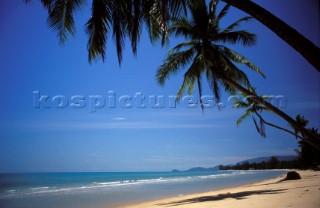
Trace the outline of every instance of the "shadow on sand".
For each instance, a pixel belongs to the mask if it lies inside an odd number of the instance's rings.
[[[211,196],[205,196],[188,199],[179,201],[175,201],[167,203],[159,204],[156,205],[161,206],[169,207],[181,205],[186,204],[198,203],[212,201],[225,200],[223,199],[232,198],[237,200],[241,200],[244,199],[249,196],[253,195],[266,194],[275,194],[282,193],[288,189],[275,189],[273,190],[262,190],[248,191],[233,193],[220,194]]]

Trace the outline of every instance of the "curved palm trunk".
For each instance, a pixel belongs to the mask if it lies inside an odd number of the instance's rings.
[[[290,45],[297,51],[306,59],[320,72],[320,48],[318,47],[294,29],[277,17],[265,9],[250,0],[221,0],[249,14],[266,26],[270,29]]]
[[[302,134],[306,136],[308,138],[302,138],[303,141],[305,141],[311,145],[319,150],[320,150],[320,138],[310,132],[310,131],[303,127],[298,124],[297,123],[297,122],[284,112],[279,109],[270,103],[258,96],[254,94],[237,83],[232,80],[221,74],[217,74],[217,75],[222,81],[236,89],[243,93],[246,96],[250,96],[250,98],[257,102],[262,104],[279,116],[285,120],[295,128],[299,130]]]

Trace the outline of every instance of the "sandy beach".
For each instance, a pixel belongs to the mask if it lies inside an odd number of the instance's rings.
[[[294,208],[320,208],[320,171],[311,171],[298,171],[302,178],[301,180],[292,180],[280,181],[286,176],[279,177],[274,179],[263,181],[257,183],[244,186],[203,193],[189,195],[164,199],[125,206],[125,208],[159,208],[164,207],[187,208],[236,208],[283,208],[287,207]]]

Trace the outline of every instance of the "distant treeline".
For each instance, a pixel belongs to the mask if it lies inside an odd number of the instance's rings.
[[[256,170],[275,169],[313,169],[320,170],[320,151],[319,151],[304,141],[302,140],[298,140],[298,142],[300,149],[295,151],[298,153],[298,158],[288,161],[281,161],[276,157],[271,157],[271,159],[267,161],[259,162],[255,162],[251,163],[247,162],[238,163],[235,165],[225,165],[227,166],[220,165],[219,168],[221,170],[248,170],[252,169]],[[318,133],[318,129],[312,129],[311,131],[320,137],[320,134]]]
[[[256,162],[250,163],[248,162],[238,163],[235,165],[220,165],[219,168],[221,170],[256,170],[275,169],[296,169],[301,168],[301,163],[299,159],[297,159],[289,161],[279,161],[277,157],[271,157],[271,159],[270,160],[257,163]]]

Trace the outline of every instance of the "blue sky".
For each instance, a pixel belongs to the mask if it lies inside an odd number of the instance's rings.
[[[172,39],[169,46],[162,48],[158,45],[151,45],[144,31],[138,49],[138,57],[133,57],[128,42],[121,69],[118,65],[113,38],[109,36],[105,63],[98,60],[90,65],[87,60],[86,42],[87,38],[84,32],[84,25],[90,14],[90,7],[77,14],[77,31],[75,39],[71,37],[63,47],[59,46],[57,36],[46,24],[46,14],[36,0],[27,7],[20,1],[0,0],[0,43],[1,47],[0,52],[0,92],[2,98],[0,104],[0,172],[85,171],[167,171],[173,169],[185,169],[196,166],[209,167],[218,164],[228,164],[252,157],[295,154],[296,140],[291,136],[267,127],[267,138],[261,138],[256,131],[250,118],[238,128],[235,121],[244,111],[233,109],[228,101],[228,95],[223,95],[222,101],[226,106],[219,111],[216,107],[207,109],[203,115],[200,108],[187,108],[183,104],[178,104],[176,108],[153,108],[149,105],[144,108],[124,108],[121,102],[114,108],[106,106],[91,113],[87,104],[85,108],[75,108],[68,106],[64,108],[55,108],[56,103],[50,108],[33,108],[34,90],[50,97],[62,95],[69,99],[78,94],[86,97],[100,95],[107,99],[110,90],[115,92],[117,100],[120,96],[134,96],[137,92],[147,96],[162,95],[166,98],[176,94],[183,78],[183,70],[168,81],[164,87],[159,86],[155,80],[156,70],[170,48],[180,40]],[[311,65],[279,38],[258,22],[254,20],[240,27],[250,30],[258,35],[257,45],[249,48],[234,46],[232,48],[242,53],[263,70],[268,78],[265,80],[245,68],[253,84],[257,87],[258,92],[270,95],[283,95],[287,101],[287,107],[282,109],[293,117],[300,113],[310,120],[310,126],[320,127],[320,81],[320,75]],[[280,1],[259,1],[260,4],[281,18],[319,46],[320,44],[319,2],[315,0],[301,1],[302,0]],[[222,24],[225,25],[245,15],[236,9],[232,8]],[[274,115],[265,115],[268,120],[283,126],[288,125]],[[207,85],[204,90],[205,95],[212,95]]]

